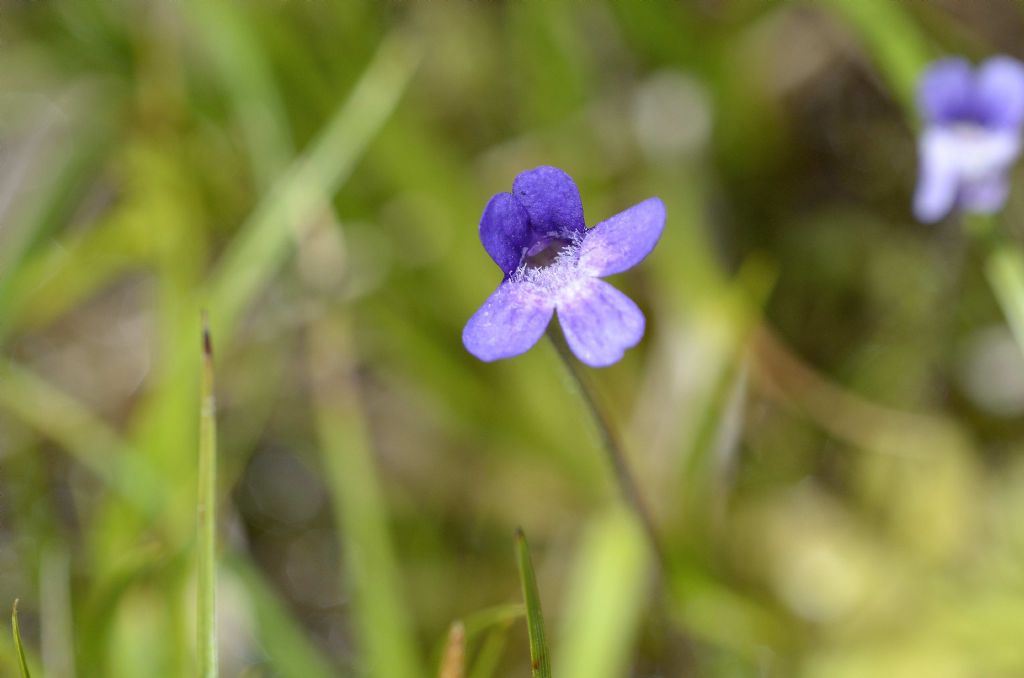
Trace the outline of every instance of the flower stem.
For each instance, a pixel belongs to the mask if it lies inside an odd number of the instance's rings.
[[[560,333],[552,327],[548,329],[548,336],[576,386],[597,428],[620,491],[624,499],[639,520],[652,550],[663,569],[667,563],[665,552],[662,548],[652,516],[645,503],[639,487],[629,467],[623,446],[616,432],[609,415],[602,406]]]

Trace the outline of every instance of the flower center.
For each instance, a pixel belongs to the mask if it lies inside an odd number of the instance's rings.
[[[573,245],[573,241],[562,238],[554,237],[546,237],[533,244],[526,253],[524,259],[523,266],[532,269],[543,268],[554,264],[564,249]]]
[[[980,124],[973,122],[962,121],[952,125],[952,129],[961,141],[968,142],[977,141],[984,138],[987,129]]]
[[[537,293],[552,296],[559,296],[582,279],[577,266],[582,243],[582,236],[576,236],[570,240],[559,238],[548,238],[535,243],[527,252],[523,263],[513,276],[512,281],[530,284],[536,288]]]

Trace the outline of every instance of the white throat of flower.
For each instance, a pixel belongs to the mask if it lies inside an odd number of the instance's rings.
[[[959,174],[964,180],[975,181],[991,176],[993,172],[1003,171],[1012,161],[1017,152],[1017,144],[1013,144],[1008,149],[1005,137],[977,123],[969,122],[960,122],[950,126],[955,148],[949,150],[953,155],[952,160],[955,164]]]
[[[522,264],[512,276],[512,282],[526,284],[534,288],[535,293],[554,298],[556,302],[567,294],[573,293],[580,283],[584,282],[587,277],[580,272],[578,265],[584,234],[573,234],[572,239],[563,244],[551,262],[542,266],[532,266],[526,263]]]

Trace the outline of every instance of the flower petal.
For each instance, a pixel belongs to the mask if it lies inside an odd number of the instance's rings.
[[[920,166],[917,186],[914,197],[914,213],[921,222],[931,223],[937,221],[946,215],[952,208],[956,199],[959,180],[959,173],[957,161],[959,150],[955,133],[939,127],[930,127],[923,132],[919,141]]]
[[[592,276],[604,276],[619,273],[635,266],[651,252],[661,235],[665,220],[665,206],[659,198],[650,198],[598,224],[587,232],[581,248],[579,267]]]
[[[578,189],[570,176],[560,169],[548,166],[542,166],[517,175],[513,185],[513,193],[527,210],[535,237],[553,236],[558,237],[566,237],[585,231],[585,224],[582,203]]]
[[[635,346],[644,334],[645,318],[635,303],[608,283],[592,277],[570,299],[561,301],[557,308],[559,320],[567,342],[572,351],[582,362],[593,367],[602,367],[610,365],[621,359],[625,350]]]
[[[1009,169],[1020,153],[1021,143],[1020,133],[1016,129],[994,128],[963,135],[955,135],[953,143],[958,146],[954,153],[961,178],[965,181],[972,181],[984,179],[994,174],[1001,173]]]
[[[1009,192],[1009,182],[1005,174],[1000,172],[977,181],[965,182],[961,188],[960,199],[965,211],[987,214],[991,214],[1000,210],[1005,203]]]
[[[479,235],[484,248],[508,278],[518,268],[524,251],[530,244],[530,229],[528,212],[511,193],[499,193],[492,197],[484,209],[479,228]]]
[[[554,304],[549,295],[540,295],[535,287],[527,283],[503,282],[466,324],[462,337],[465,348],[476,357],[487,362],[518,355],[530,349],[539,339],[545,330],[552,316]]]
[[[1024,121],[1024,64],[1012,57],[998,56],[988,60],[978,69],[975,85],[975,102],[976,112],[981,121],[990,126],[1019,128]]]
[[[970,65],[966,60],[958,58],[949,58],[934,63],[921,77],[917,97],[919,109],[928,122],[935,123],[950,122],[961,119],[969,114],[974,84],[973,72]]]

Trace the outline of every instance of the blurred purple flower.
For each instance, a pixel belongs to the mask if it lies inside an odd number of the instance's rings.
[[[623,272],[640,262],[654,247],[662,232],[666,211],[660,199],[652,197],[588,229],[585,224],[581,199],[574,181],[559,168],[542,166],[516,176],[512,193],[499,193],[490,200],[482,215],[479,232],[484,247],[504,273],[504,281],[469,320],[463,332],[463,342],[468,351],[485,362],[516,356],[528,350],[540,339],[556,309],[568,346],[581,361],[596,368],[615,363],[644,336],[645,317],[631,300],[599,277]]]
[[[927,125],[919,139],[920,168],[918,183],[914,199],[914,213],[923,222],[936,222],[957,206],[968,212],[993,213],[1001,208],[1009,192],[1008,172],[1020,152],[1021,128],[1024,123],[1024,64],[1010,57],[1000,56],[989,59],[975,71],[966,60],[955,58],[942,60],[932,65],[920,80],[917,102]]]

